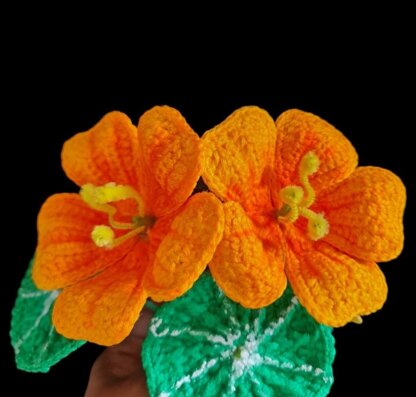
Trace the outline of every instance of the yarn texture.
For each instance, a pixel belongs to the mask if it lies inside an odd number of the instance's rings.
[[[59,293],[58,291],[44,291],[37,289],[31,278],[33,261],[32,260],[22,281],[12,314],[11,330],[10,333],[12,345],[14,349],[17,368],[30,372],[48,372],[50,368],[71,353],[86,343],[82,341],[76,341],[67,339],[57,333],[51,319],[52,307]]]
[[[125,114],[115,111],[106,114],[95,126],[70,138],[62,148],[62,165],[66,175],[80,188],[79,193],[55,194],[46,200],[37,216],[38,242],[35,253],[19,289],[12,317],[10,334],[18,368],[26,371],[44,372],[86,342],[109,346],[121,343],[130,333],[146,303],[167,302],[155,309],[141,353],[151,397],[258,397],[289,396],[322,397],[328,394],[333,383],[332,365],[335,357],[335,344],[331,328],[364,321],[361,317],[381,309],[387,297],[387,283],[378,263],[395,259],[403,249],[403,214],[406,201],[406,190],[399,177],[387,170],[372,166],[358,167],[358,154],[347,138],[331,124],[312,114],[295,109],[285,111],[274,121],[266,111],[254,106],[239,108],[225,120],[199,137],[177,110],[167,106],[157,106],[142,114],[136,127]],[[208,189],[195,189],[201,177]]]
[[[229,300],[217,286],[209,274],[205,273],[187,294],[172,302],[166,303],[157,310],[149,326],[149,331],[142,349],[142,358],[151,397],[214,396],[228,397],[233,396],[301,396],[310,397],[326,396],[333,382],[332,365],[335,354],[334,340],[330,328],[319,324],[303,309],[289,287],[277,302],[263,309],[249,310]]]
[[[177,110],[166,106],[152,108],[140,118],[138,127],[133,126],[128,117],[121,112],[111,112],[92,128],[69,139],[63,146],[62,162],[65,172],[81,189],[80,194],[57,194],[47,199],[38,215],[38,244],[34,261],[33,278],[38,288],[45,290],[62,289],[54,304],[52,320],[58,332],[68,338],[90,341],[102,345],[111,345],[121,342],[130,332],[148,296],[157,301],[174,299],[187,291],[199,277],[212,257],[223,232],[224,215],[221,203],[212,193],[204,192],[190,196],[200,176],[200,139]]]
[[[288,280],[300,302],[318,322],[334,327],[338,327],[380,309],[386,300],[387,286],[384,276],[376,262],[390,261],[399,255],[403,247],[403,215],[406,198],[405,188],[399,178],[390,171],[375,167],[357,167],[358,157],[354,148],[345,136],[333,126],[313,114],[294,109],[284,112],[275,122],[265,110],[252,106],[239,109],[221,123],[203,135],[201,152],[202,176],[209,189],[224,201],[225,224],[223,237],[209,266],[213,277],[228,297],[248,308],[261,308],[274,302],[283,294]]]

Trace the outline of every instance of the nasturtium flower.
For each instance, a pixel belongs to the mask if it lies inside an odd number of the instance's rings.
[[[142,349],[142,359],[149,391],[151,397],[221,396],[225,397],[238,396],[297,396],[320,397],[327,395],[333,382],[332,365],[335,355],[334,338],[329,327],[318,324],[297,301],[289,287],[279,300],[265,308],[254,310],[246,309],[230,300],[218,288],[210,275],[206,273],[195,283],[194,287],[183,296],[174,301],[163,304],[155,313]]]
[[[256,107],[244,107],[235,112],[223,122],[203,135],[202,142],[202,176],[209,189],[224,201],[225,222],[224,235],[209,266],[216,281],[228,297],[248,308],[258,308],[269,305],[281,296],[286,287],[287,278],[300,302],[319,322],[332,326],[341,326],[352,321],[361,321],[361,315],[369,314],[381,308],[386,299],[387,287],[384,276],[376,263],[392,260],[399,255],[403,246],[403,230],[402,219],[406,196],[405,189],[399,178],[390,171],[375,167],[357,167],[358,159],[357,153],[346,137],[335,128],[315,115],[298,110],[287,110],[274,122],[267,112]]]
[[[85,340],[104,345],[116,344],[128,335],[148,297],[158,301],[173,299],[187,291],[203,271],[213,254],[222,234],[223,224],[223,212],[220,201],[211,193],[204,192],[190,196],[200,176],[200,140],[179,112],[169,107],[155,107],[142,115],[136,128],[124,113],[110,112],[90,130],[76,135],[65,143],[62,153],[63,168],[70,179],[81,187],[80,194],[58,194],[49,198],[42,207],[38,219],[38,241],[33,270],[33,278],[38,288],[46,290],[62,290],[54,305],[53,322],[58,332],[68,338]]]

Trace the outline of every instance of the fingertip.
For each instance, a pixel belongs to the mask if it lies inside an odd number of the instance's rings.
[[[154,312],[148,308],[144,308],[141,313],[138,320],[135,324],[129,336],[133,336],[138,337],[144,339],[147,334],[148,327],[152,318],[154,314]]]

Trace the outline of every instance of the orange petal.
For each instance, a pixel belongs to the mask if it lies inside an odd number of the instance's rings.
[[[212,193],[200,193],[191,197],[172,222],[166,235],[161,242],[155,254],[153,266],[147,277],[146,289],[151,297],[157,301],[174,299],[189,290],[211,260],[215,250],[222,236],[224,224],[224,216],[221,202]]]
[[[107,218],[104,214],[90,209],[77,194],[59,194],[49,197],[42,207],[38,217],[38,240],[33,271],[33,278],[39,289],[55,289],[64,287],[91,276],[112,264],[124,255],[131,248],[132,240],[110,250],[96,247],[91,238],[91,233],[95,225],[107,224]]]
[[[200,176],[199,151],[200,139],[187,123],[181,114],[176,110],[167,106],[155,107],[143,114],[139,121],[138,128],[138,134],[140,145],[140,153],[138,171],[140,175],[140,193],[142,194],[149,212],[158,217],[170,213],[184,203],[191,194]]]
[[[225,220],[224,235],[209,266],[212,274],[217,283],[228,297],[246,307],[253,309],[263,307],[270,304],[280,297],[286,287],[286,279],[283,268],[284,264],[284,254],[282,246],[283,239],[280,230],[274,221],[269,224],[262,225],[263,236],[260,236],[254,223],[247,215],[240,204],[230,201],[224,205]]]
[[[270,207],[270,171],[273,161],[276,136],[276,129],[272,119],[266,111],[256,107],[243,107],[235,112],[220,124],[204,134],[202,141],[201,161],[203,170],[202,175],[205,182],[213,192],[223,199],[241,203],[246,210],[253,211]]]
[[[383,305],[387,296],[387,285],[383,274],[377,265],[372,262],[360,262],[344,254],[325,243],[317,243],[308,251],[300,251],[295,253],[289,249],[286,266],[286,272],[291,285],[300,302],[317,321],[332,327],[340,327],[351,321],[357,316],[370,314],[380,309]]]
[[[294,109],[282,113],[276,121],[277,135],[275,164],[276,178],[276,187],[273,191],[273,198],[276,205],[280,202],[277,196],[279,188],[300,183],[298,174],[300,161],[307,152],[312,151],[317,155],[320,161],[320,166],[317,172],[310,177],[310,181],[316,193],[343,180],[349,176],[357,166],[358,158],[356,151],[346,137],[333,126],[313,114]]]
[[[391,260],[398,256],[402,250],[404,238],[403,231],[403,215],[406,198],[406,193],[404,185],[396,175],[385,169],[373,167],[359,167],[350,177],[339,185],[328,191],[323,193],[316,204],[316,208],[323,210],[330,226],[330,231],[325,240],[342,251],[361,259],[378,262]]]
[[[145,303],[147,296],[142,286],[143,273],[147,262],[146,248],[144,243],[137,243],[133,250],[120,261],[96,276],[64,289],[57,299],[53,313],[53,322],[59,334],[71,339],[80,339],[107,346],[117,344],[127,337],[138,318],[139,314]]]
[[[86,132],[79,133],[65,142],[62,152],[62,165],[68,177],[80,186],[89,183],[96,185],[101,185],[111,182],[133,186],[137,186],[137,165],[138,149],[137,130],[126,115],[120,112],[110,112],[101,119],[96,125]]]

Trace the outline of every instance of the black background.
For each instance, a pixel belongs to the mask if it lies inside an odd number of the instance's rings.
[[[85,346],[52,369],[49,374],[29,374],[15,370],[13,352],[8,338],[10,315],[17,289],[36,244],[36,215],[42,203],[51,193],[77,190],[65,176],[60,165],[60,150],[63,142],[75,133],[90,128],[108,111],[117,109],[127,113],[135,123],[142,112],[157,104],[167,104],[180,110],[194,129],[200,134],[220,122],[234,110],[243,105],[257,105],[269,111],[274,118],[287,109],[294,107],[313,112],[332,123],[350,139],[360,154],[360,165],[375,165],[390,169],[402,178],[408,189],[408,204],[405,218],[406,236],[405,250],[399,259],[381,266],[389,283],[389,298],[382,311],[364,319],[363,326],[351,325],[335,331],[337,354],[334,367],[335,381],[330,396],[363,396],[380,394],[393,387],[396,395],[403,395],[412,386],[413,368],[403,361],[407,354],[413,357],[412,327],[409,322],[414,312],[414,287],[416,171],[415,145],[411,141],[414,131],[414,78],[406,47],[395,40],[375,40],[372,33],[365,37],[363,48],[356,50],[346,41],[341,50],[337,44],[323,50],[319,41],[307,43],[305,48],[295,47],[295,57],[281,52],[280,41],[262,49],[256,41],[238,37],[220,44],[222,49],[229,49],[228,58],[208,53],[209,42],[203,42],[187,51],[176,41],[167,37],[150,51],[144,50],[146,39],[136,40],[134,47],[122,48],[120,42],[101,40],[100,46],[93,39],[80,51],[69,41],[55,47],[52,43],[44,44],[50,32],[40,37],[27,37],[25,43],[14,47],[9,60],[10,72],[5,75],[3,97],[7,104],[4,108],[2,139],[2,228],[1,347],[2,377],[17,395],[29,389],[31,394],[47,397],[61,395],[82,396],[86,386],[89,370],[101,348],[90,345]]]

